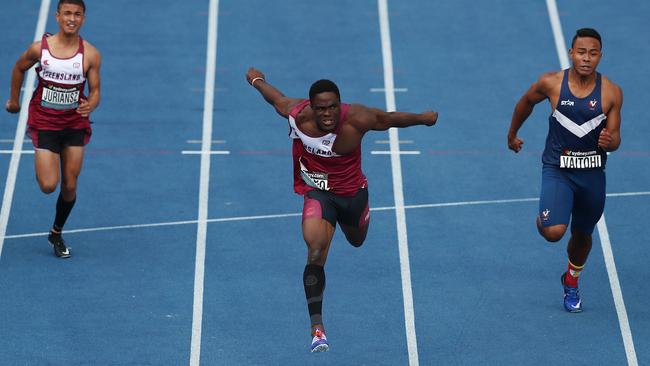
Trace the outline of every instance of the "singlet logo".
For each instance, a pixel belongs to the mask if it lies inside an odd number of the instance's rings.
[[[561,100],[561,105],[564,106],[574,106],[574,101],[570,100],[563,100],[562,102]]]
[[[540,216],[542,221],[548,221],[550,217],[550,210],[548,209],[544,209],[546,210],[542,211]]]
[[[330,141],[328,140],[323,140],[322,143],[323,145],[328,146],[330,143]]]
[[[594,100],[589,101],[589,106],[591,110],[594,110],[597,104],[597,100],[594,99]]]
[[[43,62],[44,65],[49,66],[49,60],[47,59],[46,58]]]
[[[63,72],[54,72],[46,70],[43,70],[41,75],[43,79],[55,81],[74,81],[81,82],[82,75],[80,74],[71,74]]]

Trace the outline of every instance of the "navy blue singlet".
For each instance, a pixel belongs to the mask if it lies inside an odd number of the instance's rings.
[[[589,95],[583,98],[577,98],[571,92],[568,85],[569,73],[568,68],[564,73],[559,99],[552,114],[549,118],[549,130],[544,151],[542,157],[542,162],[546,165],[553,165],[561,168],[576,169],[604,169],[607,156],[605,151],[598,147],[598,137],[605,125],[604,121],[606,117],[602,110],[601,87],[601,74],[597,73],[595,87]]]

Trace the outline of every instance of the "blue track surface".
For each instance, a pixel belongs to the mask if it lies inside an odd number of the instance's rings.
[[[559,278],[566,265],[565,240],[555,245],[546,244],[533,227],[541,178],[540,157],[547,129],[548,103],[540,103],[520,132],[527,144],[517,156],[506,149],[506,133],[515,102],[542,72],[560,69],[546,4],[539,1],[502,1],[498,2],[393,0],[388,3],[395,81],[397,110],[417,112],[430,108],[440,112],[439,124],[431,128],[415,127],[398,131],[402,150],[419,151],[419,155],[401,155],[401,163],[415,325],[419,365],[629,365],[598,233],[581,282],[585,311],[579,315],[564,313]],[[102,103],[93,116],[93,132],[79,184],[78,201],[66,227],[74,258],[65,261],[54,258],[44,235],[53,220],[56,195],[43,196],[34,180],[33,155],[22,154],[8,224],[0,255],[0,365],[190,365],[195,299],[195,275],[201,156],[189,153],[201,150],[207,51],[208,1],[191,0],[165,3],[121,1],[87,2],[88,12],[82,34],[102,52]],[[390,156],[370,153],[388,150],[388,132],[370,132],[364,139],[364,170],[370,182],[371,226],[365,246],[354,249],[337,233],[328,259],[324,314],[332,352],[316,355],[309,354],[309,323],[301,281],[306,252],[299,227],[302,198],[292,193],[291,159],[287,125],[244,80],[247,67],[256,66],[287,96],[304,97],[312,81],[325,77],[337,81],[344,101],[386,108],[384,91],[384,73],[378,9],[376,1],[280,2],[221,0],[218,9],[217,53],[211,149],[230,153],[211,157],[201,325],[200,364],[208,365],[409,365],[409,357]],[[608,159],[606,222],[639,366],[650,361],[650,317],[646,309],[650,287],[646,262],[650,196],[650,132],[645,109],[650,92],[645,86],[650,76],[648,40],[650,4],[640,0],[617,3],[599,0],[588,4],[560,0],[557,4],[566,42],[579,27],[592,26],[603,34],[604,55],[599,70],[623,87],[622,146]],[[34,37],[39,1],[21,1],[0,13],[0,101],[6,101],[12,65]],[[0,113],[0,150],[11,150],[18,116]],[[11,154],[0,154],[0,188],[5,192]],[[57,31],[52,3],[46,30]]]

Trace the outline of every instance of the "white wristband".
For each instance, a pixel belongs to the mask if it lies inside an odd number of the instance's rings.
[[[255,87],[254,86],[254,82],[258,80],[262,80],[264,81],[266,80],[262,77],[256,77],[252,79],[251,82],[251,86]]]

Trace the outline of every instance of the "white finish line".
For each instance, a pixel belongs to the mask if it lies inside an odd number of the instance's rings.
[[[530,197],[528,198],[500,199],[494,200],[460,201],[452,202],[404,205],[404,209],[408,210],[413,209],[421,209],[465,206],[519,203],[536,202],[540,199],[536,197]],[[70,234],[91,232],[138,229],[142,228],[161,227],[198,224],[198,220],[182,220],[180,221],[174,221],[154,223],[110,226],[66,230],[66,234]],[[258,215],[216,218],[204,220],[207,223],[217,223],[247,221],[277,219],[302,216],[302,212],[291,213]],[[613,193],[607,194],[607,198],[645,196],[650,196],[650,191],[642,191],[638,192],[633,192]],[[17,239],[48,236],[49,232],[32,233],[9,235],[5,236],[4,239]],[[371,212],[391,211],[396,209],[395,206],[369,208]]]

